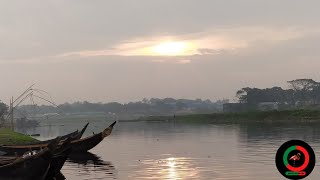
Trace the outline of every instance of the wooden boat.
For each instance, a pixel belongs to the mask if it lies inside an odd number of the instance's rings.
[[[71,145],[72,143],[73,152],[86,152],[98,145],[104,138],[110,135],[113,129],[113,127],[116,123],[116,121],[113,123],[107,128],[103,131],[97,134],[95,134],[91,136],[77,140],[72,141]]]
[[[80,139],[83,135],[89,124],[90,123],[87,123],[80,132],[77,130],[71,133],[70,133],[59,137],[63,140],[68,139],[66,138],[71,138],[71,140],[76,140]],[[53,140],[55,139],[48,139],[50,140],[41,141],[32,143],[24,144],[26,145],[30,145],[45,144],[49,143]]]
[[[68,138],[71,138],[71,140],[76,140],[81,138],[86,130],[89,124],[89,121],[83,128],[80,132],[77,132],[78,130],[72,133],[62,136],[61,137],[62,140],[64,140]]]
[[[42,141],[31,143],[20,145],[19,145],[20,147],[25,146],[31,146],[35,147],[39,146],[41,148],[27,148],[29,149],[23,148],[19,148],[14,151],[10,150],[13,148],[1,148],[1,145],[0,146],[0,154],[4,156],[10,156],[17,155],[21,156],[22,155],[27,151],[34,150],[38,150],[46,146],[43,146],[47,144],[48,144],[57,139],[55,138],[56,139],[45,140],[47,141]],[[73,132],[66,135],[62,136],[59,137],[60,141],[64,141],[67,139],[73,140],[77,140],[81,138],[87,128],[89,124],[90,123],[87,123],[80,132],[77,130]],[[2,146],[6,147],[7,146],[9,147],[14,145],[2,145]]]
[[[58,141],[55,141],[51,143],[45,148],[35,154],[26,156],[14,157],[1,157],[0,160],[0,179],[3,180],[41,180],[45,179],[48,172],[50,168],[52,153],[56,148]]]
[[[97,134],[84,138],[76,140],[71,141],[71,147],[73,152],[85,152],[91,149],[97,145],[106,137],[110,135],[113,129],[113,127],[116,123],[116,121],[113,123],[107,128],[103,131]],[[4,153],[6,155],[14,155],[16,154],[20,155],[28,151],[39,150],[48,146],[48,145],[49,144],[45,143],[44,144],[40,144],[22,145],[4,145],[0,146],[0,151]]]
[[[50,166],[47,172],[47,177],[53,178],[53,177],[59,173],[72,150],[71,145],[71,138],[69,138],[61,143],[61,139],[60,138],[56,138],[56,140],[51,140],[53,141],[57,141],[54,150],[51,150],[51,155]],[[9,162],[10,160],[15,158],[19,156],[14,157],[12,156],[1,156],[0,159],[0,164],[2,164],[5,162]],[[40,152],[30,149],[33,151],[25,151],[23,155],[23,156],[28,155],[29,155],[35,152]],[[18,153],[15,154],[18,155]]]
[[[48,171],[47,178],[53,178],[59,173],[67,159],[69,155],[72,151],[71,144],[71,138],[69,138],[67,139],[61,143],[61,140],[59,144],[58,142],[58,146],[52,153],[52,158],[49,170]]]
[[[0,167],[0,179],[5,180],[41,180],[45,178],[50,167],[50,165],[51,157],[50,159],[51,154],[48,149],[44,150],[43,150],[35,155],[24,158],[18,158],[12,162],[6,164],[2,164]]]
[[[49,170],[48,171],[47,176],[46,178],[48,179],[53,178],[60,173],[60,171],[62,168],[64,164],[68,158],[68,157],[72,151],[72,150],[71,146],[69,146],[62,151],[58,153],[53,154]]]
[[[4,156],[0,156],[0,166],[5,165],[11,163],[17,159],[19,157],[11,157],[13,156],[8,157]]]

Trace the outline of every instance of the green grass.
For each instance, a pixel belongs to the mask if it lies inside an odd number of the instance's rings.
[[[0,144],[21,144],[30,142],[34,142],[39,141],[29,136],[19,133],[13,131],[9,129],[4,128],[0,128]]]

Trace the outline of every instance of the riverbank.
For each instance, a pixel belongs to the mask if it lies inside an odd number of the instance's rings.
[[[153,116],[141,118],[135,121],[170,121],[183,122],[216,123],[234,123],[267,122],[289,123],[296,122],[320,122],[320,110],[312,110],[303,109],[299,110],[295,110],[273,111],[257,111],[237,113],[223,113],[201,114],[184,115],[168,116]]]
[[[0,144],[6,144],[10,145],[15,144],[21,144],[30,142],[34,142],[39,141],[29,136],[19,133],[13,131],[9,129],[4,128],[0,128]]]

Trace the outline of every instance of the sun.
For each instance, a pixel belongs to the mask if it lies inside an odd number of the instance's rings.
[[[177,56],[186,55],[189,48],[188,45],[189,44],[185,42],[173,41],[169,41],[167,42],[163,42],[159,44],[152,47],[151,46],[151,50],[154,55],[171,56]]]

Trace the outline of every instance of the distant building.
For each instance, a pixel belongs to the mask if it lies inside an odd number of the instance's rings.
[[[279,104],[281,103],[277,102],[262,102],[258,104],[258,110],[262,111],[277,110],[279,109]]]

